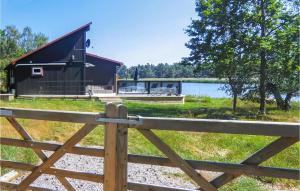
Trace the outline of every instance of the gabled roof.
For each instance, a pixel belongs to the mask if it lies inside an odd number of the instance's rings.
[[[123,63],[119,61],[114,60],[102,57],[94,54],[88,53],[86,53],[87,58],[88,56],[99,60],[103,60],[108,61],[120,66],[121,65],[123,65]]]
[[[89,26],[93,23],[91,22],[90,22],[86,24],[66,34],[46,44],[32,51],[27,53],[16,59],[12,61],[11,60],[11,64],[13,64],[13,65],[20,60],[34,53],[51,45],[71,35],[75,33],[84,29],[89,30]]]

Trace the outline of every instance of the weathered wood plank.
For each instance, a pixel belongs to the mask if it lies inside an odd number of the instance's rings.
[[[99,117],[104,117],[105,115],[104,113],[88,112],[68,111],[48,110],[31,109],[11,108],[0,108],[0,110],[7,110],[12,112],[12,116],[10,117],[19,118],[31,119],[40,120],[58,121],[65,122],[80,123],[99,124],[103,124],[94,120]]]
[[[36,141],[28,140],[22,140],[9,138],[5,138],[1,137],[0,140],[0,144],[14,146],[27,148],[31,148],[41,150],[55,151],[61,147],[62,145],[63,144],[53,143],[49,143]],[[69,153],[81,155],[95,156],[100,157],[104,157],[104,149],[95,148],[89,147],[75,146],[66,151]]]
[[[300,133],[300,125],[297,123],[268,122],[254,121],[223,120],[207,119],[198,119],[176,118],[168,118],[146,117],[142,117],[143,125],[135,126],[131,125],[130,128],[145,129],[170,130],[179,131],[205,132],[219,133],[236,134],[261,135],[272,136],[295,137],[299,139]]]
[[[80,179],[83,180],[96,182],[101,183],[103,183],[104,179],[104,177],[103,175],[95,174],[84,172],[72,171],[63,169],[53,168],[48,168],[50,169],[46,169],[45,172],[46,173],[59,176],[72,178],[76,179]]]
[[[295,137],[299,139],[300,127],[298,123],[272,122],[250,121],[226,120],[204,119],[171,118],[143,117],[143,125],[129,125],[133,128],[146,129],[155,129],[166,130],[183,131],[204,132],[225,133],[234,134],[238,134],[261,135],[272,136]],[[105,113],[85,112],[59,111],[51,110],[22,109],[9,108],[0,108],[2,110],[8,110],[12,111],[12,116],[18,118],[22,118],[44,120],[68,122],[81,123],[100,124],[104,124],[101,122],[96,122],[96,118],[101,118],[105,117]],[[129,116],[128,119],[140,119],[134,116]]]
[[[278,168],[259,166],[243,164],[226,163],[218,162],[207,161],[191,160],[186,160],[194,169],[201,170],[219,172],[224,172],[234,174],[242,174],[256,176],[266,176],[278,178],[299,179],[300,175],[300,169],[294,169]],[[149,156],[136,155],[128,154],[128,162],[144,164],[156,165],[174,167],[178,167],[173,163],[168,158]]]
[[[63,146],[61,147],[54,153],[42,164],[37,168],[28,176],[21,182],[17,188],[17,190],[24,190],[43,173],[47,169],[63,156],[69,148],[73,147],[76,144],[84,137],[96,127],[96,125],[94,124],[85,124],[81,129],[74,134],[71,138],[67,140]]]
[[[127,138],[128,134],[127,125],[121,124],[107,123],[105,127],[105,148],[104,171],[105,178],[104,183],[104,191],[123,191],[127,190],[127,142],[128,142]],[[107,117],[111,118],[115,118],[126,119],[127,117],[127,108],[121,105],[116,106],[115,104],[110,103],[106,105],[106,111]]]
[[[12,161],[4,160],[0,160],[1,167],[14,169],[26,171],[30,171],[34,170],[37,166],[31,164],[27,164],[25,163]]]
[[[116,139],[117,131],[117,124],[109,123],[108,122],[105,126],[104,149],[105,149],[104,168],[104,186],[103,184],[104,191],[116,191],[116,186],[117,182],[116,177],[117,172],[116,165],[117,161],[116,157],[116,151],[117,137]],[[107,117],[112,118],[117,118],[118,116],[118,110],[117,106],[109,102],[106,106],[105,111]]]
[[[157,137],[152,131],[148,130],[139,130],[147,139],[161,151],[175,164],[183,171],[193,180],[204,190],[207,191],[216,191],[217,189],[211,184],[199,173],[193,168],[184,160],[178,155],[166,144]]]
[[[241,162],[241,164],[254,165],[258,165],[263,162],[267,160],[297,142],[298,142],[298,138],[285,137],[281,137],[269,144],[252,155],[245,160]],[[221,175],[210,181],[214,186],[218,188],[229,182],[234,179],[240,176],[242,174],[235,174],[235,175],[227,173],[225,173]]]
[[[117,183],[116,188],[117,191],[127,191],[128,187],[127,182],[127,178],[128,174],[127,173],[128,153],[128,129],[126,124],[118,124],[117,128],[116,143],[116,169],[118,170],[116,179]],[[122,105],[118,105],[118,118],[123,119],[127,119],[128,113],[127,109],[126,107]]]
[[[1,189],[15,190],[18,185],[14,183],[4,182],[0,182],[0,185]],[[44,188],[37,187],[33,186],[29,186],[28,189],[34,191],[55,191],[55,190]]]
[[[104,176],[99,174],[95,174],[83,172],[73,171],[68,170],[64,169],[56,168],[48,168],[50,169],[46,169],[44,173],[58,176],[84,180],[102,183],[103,181]],[[35,165],[18,162],[9,161],[5,160],[1,160],[0,162],[1,166],[5,168],[9,168],[21,170],[26,171],[34,171],[39,166]]]
[[[18,122],[15,118],[11,117],[8,117],[6,118],[9,122],[21,136],[24,140],[33,140],[32,138],[26,131]],[[72,185],[68,182],[68,180],[63,177],[57,176],[57,178],[68,191],[75,191],[75,190]],[[46,161],[48,157],[46,155],[44,152],[38,149],[33,149],[33,150],[42,161]]]
[[[175,188],[163,186],[154,185],[144,184],[138,183],[128,182],[128,188],[129,190],[138,191],[194,191],[192,190],[183,189],[179,188]]]

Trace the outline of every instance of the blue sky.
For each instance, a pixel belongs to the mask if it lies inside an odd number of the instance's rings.
[[[189,40],[183,30],[191,23],[191,18],[195,18],[195,0],[1,0],[0,8],[1,14],[0,23],[2,28],[7,25],[14,25],[19,29],[29,26],[36,32],[42,32],[52,40],[82,25],[92,21],[91,30],[87,33],[87,37],[91,39],[91,46],[87,51],[106,57],[118,60],[123,62],[128,66],[149,63],[155,64],[163,62],[173,63],[179,61],[183,57],[188,55],[189,51],[183,44]]]

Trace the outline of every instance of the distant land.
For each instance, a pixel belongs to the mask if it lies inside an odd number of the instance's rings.
[[[212,78],[140,78],[139,81],[170,81],[180,81],[190,83],[225,83],[226,81],[226,79]],[[122,78],[118,80],[134,80],[132,79],[127,79]]]

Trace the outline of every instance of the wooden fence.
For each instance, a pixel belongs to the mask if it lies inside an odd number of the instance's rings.
[[[11,190],[50,190],[48,189],[36,187],[30,184],[43,174],[48,174],[55,175],[64,187],[68,190],[76,190],[66,178],[71,178],[103,183],[103,187],[105,191],[123,191],[127,190],[148,191],[167,191],[188,190],[183,188],[176,188],[138,183],[127,182],[127,162],[177,167],[187,174],[201,189],[207,191],[216,190],[236,178],[242,175],[265,176],[278,178],[299,179],[300,169],[290,169],[260,166],[260,164],[299,141],[299,124],[295,123],[283,123],[248,121],[212,120],[202,119],[160,118],[133,116],[128,116],[127,108],[122,105],[107,104],[105,113],[75,112],[40,110],[5,108],[1,108],[0,112],[0,116],[6,118],[9,122],[22,137],[22,140],[0,137],[0,144],[20,147],[31,148],[39,156],[43,163],[39,165],[34,165],[11,161],[1,160],[1,167],[22,170],[32,172],[19,184],[15,184],[7,182],[1,182],[1,188]],[[190,160],[183,159],[154,133],[152,129],[161,130],[237,134],[272,136],[278,137],[277,139],[256,152],[238,164],[208,161]],[[84,123],[83,127],[79,130],[63,144],[48,143],[36,141],[30,136],[15,118],[80,123]],[[104,157],[104,175],[73,171],[57,168],[54,164],[66,153],[70,153],[91,156]],[[128,133],[128,128],[135,128],[164,154],[168,158],[160,157],[136,155],[127,153]],[[87,148],[75,145],[100,124],[105,125],[105,138],[104,149],[94,148]],[[210,181],[206,180],[198,170],[222,172],[222,174]],[[55,151],[49,158],[42,150]]]

